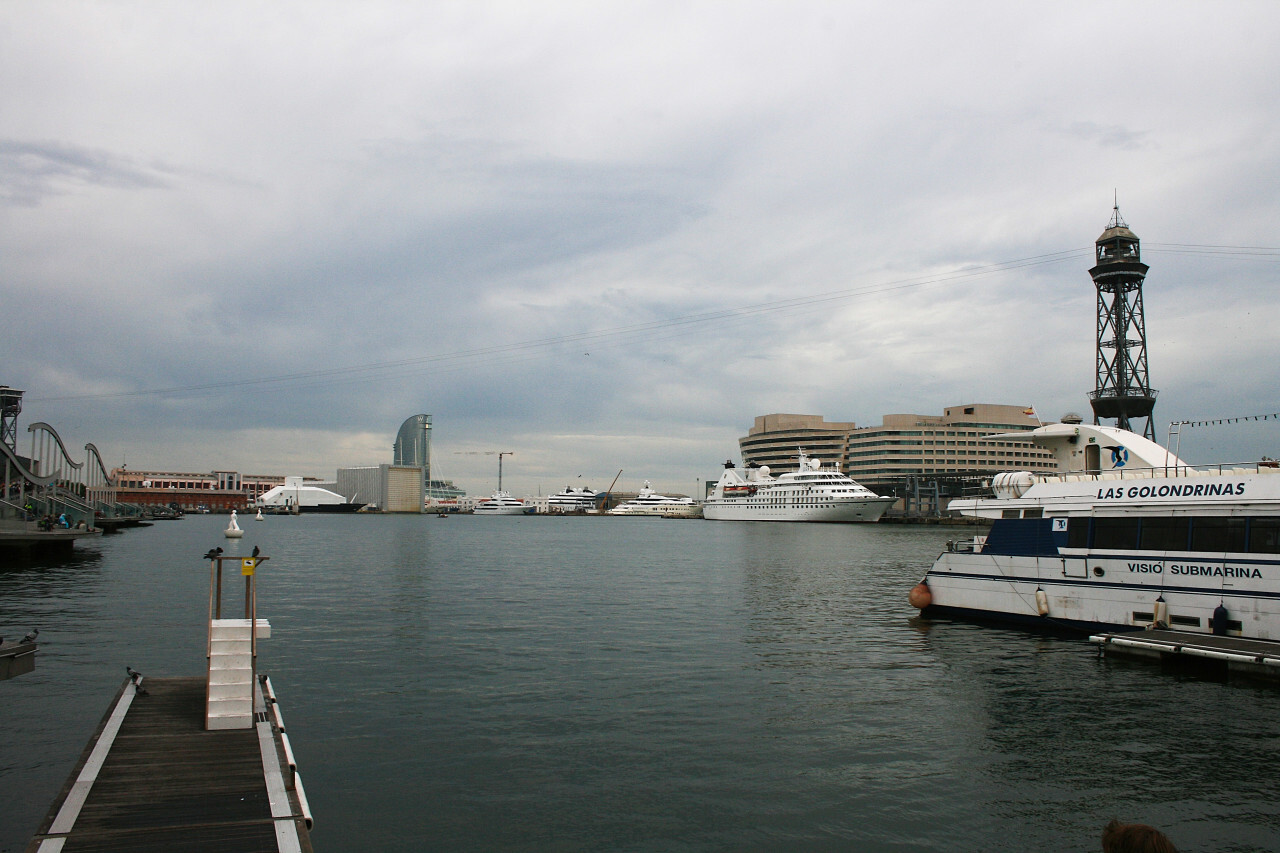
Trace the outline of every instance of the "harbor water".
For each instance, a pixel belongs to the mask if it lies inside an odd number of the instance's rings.
[[[1154,824],[1185,852],[1280,850],[1280,687],[1183,678],[1146,663],[1104,659],[1084,640],[916,618],[906,594],[956,530],[893,525],[812,525],[576,517],[300,516],[242,520],[243,540],[224,539],[227,517],[205,514],[78,544],[72,556],[56,560],[0,558],[0,633],[17,636],[39,626],[37,670],[0,684],[0,852],[24,849],[130,667],[151,676],[203,673],[209,548],[271,556],[259,572],[259,614],[272,622],[272,638],[260,644],[259,669],[273,680],[316,821],[311,840],[319,851],[1097,851],[1101,829],[1111,818]]]

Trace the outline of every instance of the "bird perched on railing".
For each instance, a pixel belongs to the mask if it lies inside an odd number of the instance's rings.
[[[126,666],[126,671],[135,689],[135,693],[145,695],[149,695],[147,691],[141,687],[141,682],[143,677],[141,673],[132,669],[130,666]]]
[[[36,628],[24,636],[21,641],[23,643],[30,643],[35,642],[40,630]]]
[[[257,558],[260,554],[260,548],[255,545],[252,551],[251,556]]]
[[[216,547],[218,548],[210,549],[204,556],[205,559],[214,560],[223,553],[223,549],[220,547]]]

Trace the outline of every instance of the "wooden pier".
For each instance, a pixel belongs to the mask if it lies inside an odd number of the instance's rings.
[[[1111,633],[1091,636],[1090,641],[1099,645],[1099,655],[1113,653],[1118,655],[1158,660],[1162,664],[1210,675],[1224,676],[1234,674],[1280,681],[1280,643],[1226,636],[1168,630],[1146,630],[1127,633]]]
[[[206,682],[202,677],[154,679],[126,680],[29,846],[26,853],[49,853],[81,851],[253,851],[311,851],[309,810],[278,708],[269,700],[270,684],[266,679],[256,690],[255,725],[252,729],[205,730]]]

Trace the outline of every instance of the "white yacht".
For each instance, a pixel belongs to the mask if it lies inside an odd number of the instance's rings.
[[[819,522],[876,522],[896,498],[879,496],[835,469],[823,470],[819,460],[810,458],[800,450],[797,470],[772,477],[767,466],[749,469],[746,477],[728,461],[711,497],[703,505],[704,518],[718,520],[798,521]]]
[[[993,478],[989,497],[952,501],[949,510],[991,521],[989,533],[950,543],[909,597],[924,613],[1017,621],[1090,630],[1129,630],[1159,627],[1261,640],[1280,640],[1280,465],[1270,460],[1247,464],[1190,466],[1153,441],[1121,429],[1072,421],[987,439],[1030,440],[1054,453],[1060,473],[1004,472]]]
[[[257,509],[266,508],[291,512],[311,513],[316,512],[331,513],[354,512],[363,508],[366,504],[350,501],[341,495],[318,486],[309,484],[300,476],[286,476],[284,484],[274,487],[262,495],[253,503]]]
[[[582,512],[595,508],[599,500],[598,492],[586,487],[575,488],[567,486],[565,490],[547,497],[548,513],[565,513]]]
[[[474,514],[481,515],[523,515],[530,511],[531,507],[519,499],[513,497],[506,491],[496,491],[489,498],[478,501],[473,510]]]
[[[650,482],[646,480],[636,498],[624,502],[608,510],[607,514],[614,515],[655,516],[677,518],[693,518],[700,516],[702,507],[690,497],[670,497],[656,493],[651,487]]]

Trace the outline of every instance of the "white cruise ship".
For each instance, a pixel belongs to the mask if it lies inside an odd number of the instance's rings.
[[[810,458],[800,450],[798,470],[772,477],[767,466],[751,469],[746,477],[728,461],[711,497],[704,504],[703,513],[705,518],[717,520],[790,521],[823,522],[876,522],[896,498],[879,496],[837,470],[823,470],[819,460]]]
[[[473,509],[474,514],[481,515],[522,515],[530,511],[531,507],[519,499],[513,497],[506,491],[496,491],[489,498],[480,500]]]
[[[608,515],[653,516],[687,518],[697,517],[701,512],[702,507],[690,497],[675,498],[658,494],[651,487],[650,482],[646,480],[636,498],[626,501],[607,511]]]
[[[582,512],[595,508],[599,500],[598,492],[586,487],[577,488],[567,487],[563,491],[548,497],[547,501],[548,513],[565,513]]]
[[[1275,462],[1190,466],[1151,440],[1128,431],[1072,421],[987,439],[1030,440],[1054,453],[1061,473],[1005,472],[993,478],[989,497],[952,501],[948,508],[963,515],[992,520],[990,532],[949,544],[908,598],[926,614],[954,615],[1092,630],[1129,630],[1159,627],[1261,640],[1280,641],[1280,469]]]

